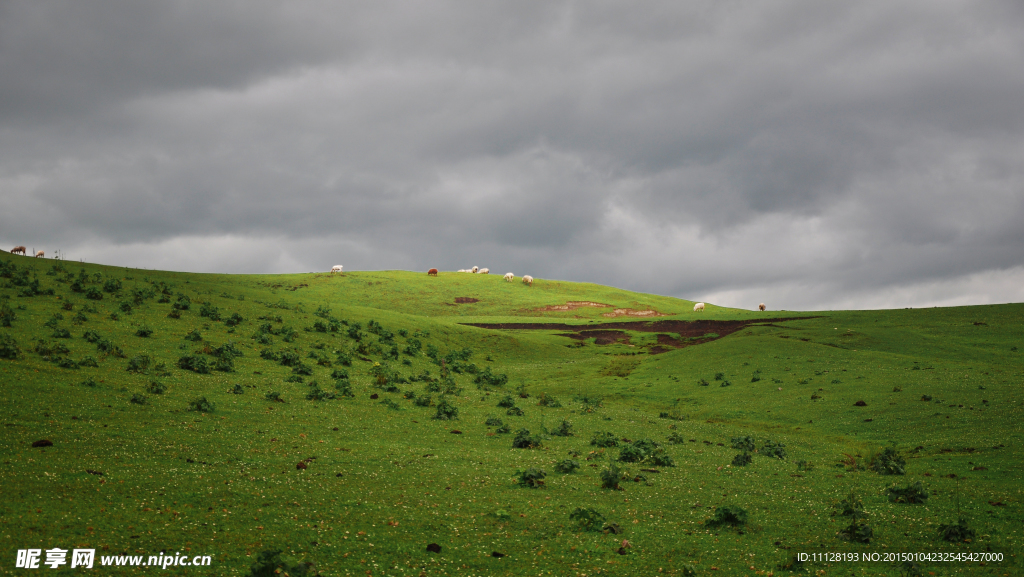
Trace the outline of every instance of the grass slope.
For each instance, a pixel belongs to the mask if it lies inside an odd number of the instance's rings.
[[[324,575],[492,575],[789,574],[1013,574],[1020,553],[1023,305],[889,311],[764,313],[716,307],[694,314],[692,302],[586,284],[537,280],[532,288],[490,276],[442,272],[438,278],[402,271],[288,275],[199,275],[40,260],[0,254],[0,325],[0,370],[3,542],[0,572],[11,572],[18,549],[96,547],[98,556],[180,554],[213,556],[202,574],[247,575],[262,551],[283,550],[279,562],[293,575],[304,573],[306,560]],[[699,319],[756,321],[783,315],[796,320],[752,324],[727,336],[655,355],[658,334],[632,330],[612,344],[565,338],[565,331],[482,329],[463,323],[554,322],[591,327],[599,323]],[[991,551],[1006,554],[1004,563],[793,562],[796,553]],[[962,516],[976,533],[968,542],[942,542],[937,530]],[[922,505],[893,502],[887,490],[920,482],[928,497]],[[888,447],[905,459],[905,475],[880,475]],[[732,506],[746,511],[746,524],[714,524]],[[842,536],[852,523],[871,527],[867,544]],[[852,490],[863,504],[856,518],[840,514]],[[571,515],[582,507],[604,519],[589,528]],[[745,437],[751,437],[750,465],[733,465]],[[659,317],[604,316],[616,310],[657,311]],[[547,473],[533,489],[528,482],[530,467]],[[574,459],[579,469],[557,473],[555,464]],[[458,420],[436,419],[450,405],[458,410]],[[553,309],[579,300],[607,305]],[[138,569],[106,567],[108,574],[136,574]],[[199,398],[213,405],[212,411],[193,411]],[[497,406],[506,398],[524,414]]]

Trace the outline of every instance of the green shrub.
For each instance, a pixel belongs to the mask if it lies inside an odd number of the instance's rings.
[[[720,387],[726,387],[731,386],[731,382],[730,382],[727,380],[723,380],[721,384],[720,383]]]
[[[600,473],[602,488],[620,490],[621,488],[619,484],[622,477],[622,471],[615,463],[611,463],[609,467]]]
[[[428,394],[424,394],[414,398],[413,402],[414,406],[427,407],[432,406],[433,402],[432,396]]]
[[[92,300],[102,300],[103,296],[102,292],[95,287],[89,287],[85,293],[85,298]]]
[[[761,454],[768,457],[777,458],[784,461],[786,457],[785,444],[775,442],[767,439],[760,451]]]
[[[511,433],[511,429],[509,425],[507,424],[502,424],[495,432],[499,434],[506,434]]]
[[[144,405],[148,403],[148,400],[146,396],[140,393],[136,393],[130,398],[130,403]]]
[[[120,311],[130,315],[132,311],[132,304],[127,301],[121,301],[118,307]]]
[[[225,325],[230,327],[239,325],[244,321],[243,317],[237,313],[233,313],[229,318],[225,320]]]
[[[322,390],[316,381],[312,381],[309,385],[310,389],[306,396],[306,399],[315,401],[330,400],[336,398],[336,394]]]
[[[671,444],[682,444],[686,442],[686,438],[678,432],[672,432],[668,437],[666,441]]]
[[[132,357],[129,361],[127,367],[127,372],[140,373],[145,373],[149,368],[151,361],[150,357],[145,354]]]
[[[299,375],[293,375],[295,374],[285,377],[284,382],[299,383],[304,383],[304,377]]]
[[[147,326],[143,325],[137,330],[135,334],[137,337],[146,338],[150,337],[153,333],[153,330]]]
[[[514,406],[506,410],[506,415],[511,416],[522,416],[525,414],[521,408]]]
[[[976,532],[968,526],[967,521],[964,517],[960,517],[957,524],[941,524],[938,529],[939,538],[948,542],[969,542],[975,538]]]
[[[313,374],[313,369],[303,363],[299,362],[292,367],[292,373],[294,374],[312,376]]]
[[[396,410],[397,411],[401,410],[400,405],[393,400],[389,398],[383,398],[379,403],[383,405],[392,410]]]
[[[339,351],[336,356],[336,360],[338,364],[345,366],[351,366],[352,360],[352,356],[348,353],[344,351]]]
[[[433,417],[433,419],[440,420],[458,420],[459,409],[446,398],[442,398],[440,402],[437,405],[436,413]]]
[[[232,357],[218,357],[214,363],[213,369],[217,371],[224,372],[234,372],[235,369],[233,359]]]
[[[196,342],[204,340],[201,334],[198,330],[193,329],[188,332],[184,337],[184,339],[189,341]]]
[[[498,402],[497,406],[504,408],[510,408],[515,406],[515,401],[511,396],[507,395]]]
[[[563,419],[560,424],[555,430],[551,432],[551,435],[556,436],[564,437],[573,436],[572,427],[573,427],[572,423],[564,419]]]
[[[472,381],[481,389],[491,387],[500,388],[507,384],[508,380],[508,376],[505,374],[493,374],[490,367],[486,367],[477,373]]]
[[[220,346],[212,348],[211,353],[213,356],[221,358],[232,358],[243,357],[244,353],[231,341],[229,341]]]
[[[177,300],[172,305],[172,310],[177,311],[189,310],[191,305],[191,299],[187,295],[179,294]]]
[[[204,412],[202,413],[214,412],[215,408],[215,405],[204,397],[200,397],[190,402],[189,407],[189,411]]]
[[[345,397],[353,397],[355,396],[350,382],[346,380],[340,380],[335,383],[335,387],[337,391],[338,396]]]
[[[56,328],[50,337],[55,338],[64,338],[66,339],[71,338],[71,334],[67,329],[61,328]]]
[[[239,395],[244,394],[244,387],[240,384],[236,383],[232,388],[230,392],[233,394]]]
[[[544,486],[543,478],[546,477],[546,472],[537,468],[531,467],[523,471],[516,472],[519,478],[519,484],[522,487],[537,488]]]
[[[116,293],[122,289],[122,283],[117,279],[108,279],[103,286],[103,291],[109,293]]]
[[[712,518],[705,522],[705,527],[714,527],[722,525],[740,526],[746,524],[748,517],[748,513],[739,506],[726,505],[721,507],[717,508]]]
[[[87,378],[87,379],[79,383],[80,386],[84,386],[92,388],[95,388],[99,386],[98,384],[95,380],[91,378]]]
[[[892,447],[886,447],[882,453],[876,456],[870,464],[871,469],[880,474],[885,475],[905,475],[906,460]]]
[[[837,514],[841,516],[852,516],[857,517],[865,515],[861,499],[856,495],[855,491],[851,490],[847,497],[840,501],[837,508]]]
[[[731,442],[732,448],[747,452],[753,452],[755,449],[755,442],[753,438],[749,436],[744,436],[742,437],[735,437],[731,438]]]
[[[595,432],[589,444],[599,447],[608,448],[618,446],[619,442],[616,436],[610,432]]]
[[[562,405],[558,399],[552,396],[547,395],[546,393],[542,393],[538,398],[538,405],[542,406],[555,408],[562,407]]]
[[[584,531],[593,532],[600,531],[605,522],[605,518],[601,513],[594,509],[590,508],[578,507],[569,515],[569,519],[574,522]]]
[[[265,394],[265,399],[269,401],[276,402],[284,402],[280,397],[280,393],[278,392],[270,391]]]
[[[343,369],[334,369],[331,374],[331,378],[338,380],[349,380],[349,375],[347,371]]]
[[[642,461],[646,458],[646,453],[641,449],[631,444],[624,445],[620,451],[618,459],[619,461],[624,462],[636,463]]]
[[[921,482],[919,481],[902,488],[894,486],[887,488],[888,498],[890,502],[908,504],[922,504],[926,502],[929,496],[927,492],[923,487]]]
[[[208,374],[213,370],[204,356],[198,355],[187,355],[179,358],[178,363],[178,367],[184,370],[187,370],[201,374]]]
[[[724,380],[724,373],[720,372],[716,372],[714,376],[714,380],[719,381]]]
[[[855,521],[838,533],[839,537],[845,540],[858,543],[869,544],[873,535],[873,530],[866,523]]]
[[[221,316],[220,310],[215,306],[209,303],[202,303],[200,310],[200,316],[208,318],[213,321],[220,320]]]
[[[485,426],[492,427],[499,427],[503,425],[503,422],[498,418],[493,416],[489,416],[485,422]]]
[[[518,430],[515,436],[512,443],[513,448],[521,448],[523,449],[538,448],[542,446],[542,442],[539,435],[531,435],[529,430],[525,429]]]
[[[285,575],[293,577],[313,577],[318,574],[313,563],[306,561],[298,562],[282,555],[282,550],[266,549],[259,553],[256,560],[250,567],[250,573],[245,577],[279,577]]]
[[[98,367],[97,361],[94,357],[90,356],[86,356],[78,363],[82,367]]]
[[[651,453],[647,460],[650,465],[658,467],[676,467],[674,461],[668,453],[663,449],[658,448]]]
[[[555,470],[560,473],[568,474],[572,473],[580,468],[580,464],[578,460],[572,459],[567,459],[559,461],[555,464]]]
[[[11,327],[13,321],[17,319],[17,316],[6,300],[0,301],[0,326],[5,327]]]
[[[163,384],[155,380],[150,382],[146,389],[146,391],[152,394],[164,394],[168,388]]]
[[[709,383],[706,379],[702,378],[697,381],[697,385],[700,386],[709,386],[710,383]]]
[[[744,451],[733,458],[732,463],[733,466],[747,466],[752,462],[752,458],[749,452]]]

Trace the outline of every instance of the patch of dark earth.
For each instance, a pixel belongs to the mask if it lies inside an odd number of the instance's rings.
[[[649,332],[662,333],[657,335],[657,344],[649,349],[650,354],[658,354],[672,350],[716,340],[749,326],[765,326],[771,323],[817,318],[819,317],[790,317],[780,318],[729,321],[709,320],[683,321],[677,320],[620,322],[583,325],[572,325],[561,323],[463,323],[467,326],[487,329],[508,330],[538,330],[571,331],[557,335],[583,341],[593,337],[596,344],[629,344],[629,335],[623,331]],[[717,337],[700,338],[713,332]],[[678,338],[664,333],[678,333]]]
[[[470,297],[455,297],[455,303],[460,304],[469,304],[479,302],[479,299],[474,298]]]

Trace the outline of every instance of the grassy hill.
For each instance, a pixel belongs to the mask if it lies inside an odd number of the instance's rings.
[[[2,409],[3,572],[12,572],[18,549],[95,548],[97,557],[161,555],[212,556],[210,567],[178,569],[195,574],[246,575],[258,563],[296,575],[318,571],[325,575],[615,575],[866,574],[1013,575],[1020,555],[1024,304],[886,311],[755,312],[713,306],[695,314],[692,302],[589,284],[537,280],[532,288],[491,275],[391,271],[279,275],[223,275],[172,273],[0,255],[0,398]],[[1003,563],[799,561],[798,553],[838,553],[998,552]],[[960,522],[970,530],[951,543],[940,538],[940,526]],[[139,568],[101,567],[110,574],[138,574]]]

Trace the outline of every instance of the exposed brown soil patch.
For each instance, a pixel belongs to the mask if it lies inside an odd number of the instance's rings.
[[[611,305],[587,301],[569,301],[562,305],[552,305],[535,310],[541,312],[560,311],[567,311],[585,307],[611,308]]]
[[[460,304],[469,304],[479,302],[479,299],[468,297],[455,297],[455,303]]]
[[[603,313],[602,316],[612,318],[622,316],[646,317],[668,316],[655,310],[638,310],[626,308],[620,308],[608,313]]]
[[[597,344],[609,344],[617,342],[629,344],[629,336],[622,331],[652,332],[661,333],[657,337],[657,344],[647,350],[651,354],[655,354],[712,341],[733,333],[751,325],[763,326],[769,323],[806,319],[815,317],[791,317],[787,318],[758,319],[729,321],[711,320],[684,321],[680,320],[615,322],[611,323],[595,323],[584,325],[570,325],[562,323],[466,323],[467,326],[489,329],[508,330],[540,330],[569,331],[558,336],[565,336],[577,340],[596,339]],[[701,338],[710,334],[718,335],[713,337]],[[678,338],[669,333],[678,334]]]

